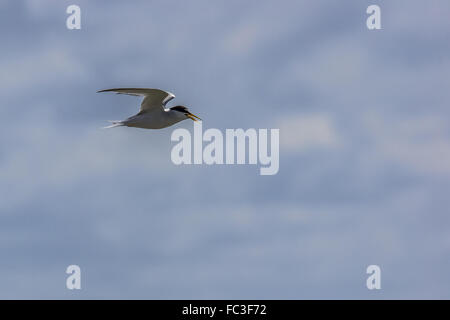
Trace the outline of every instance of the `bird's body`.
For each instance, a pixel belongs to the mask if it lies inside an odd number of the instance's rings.
[[[160,129],[168,127],[176,123],[186,119],[183,113],[175,112],[169,109],[162,112],[158,110],[135,115],[135,116],[130,117],[125,120],[121,121],[122,124],[129,127],[133,127],[149,129]]]
[[[186,119],[191,119],[197,122],[198,117],[189,112],[187,108],[183,106],[176,106],[165,110],[166,103],[176,97],[171,93],[157,89],[129,88],[119,88],[117,89],[109,89],[98,91],[99,92],[113,92],[144,97],[139,113],[124,120],[120,121],[112,121],[112,125],[105,128],[110,128],[120,126],[124,126],[148,129],[159,129],[168,127],[176,123]]]

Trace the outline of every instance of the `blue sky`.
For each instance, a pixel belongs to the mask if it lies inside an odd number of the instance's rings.
[[[76,1],[82,12],[82,30],[66,30],[66,8],[75,2],[42,0],[4,1],[0,1],[0,32],[3,46],[0,52],[0,197],[0,298],[238,299],[450,298],[450,219],[449,215],[450,135],[448,102],[450,97],[450,3],[439,1],[221,1]],[[111,119],[122,119],[137,112],[138,98],[95,93],[101,88],[132,87],[158,87],[176,93],[174,104],[184,104],[203,119],[203,128],[280,128],[280,172],[273,176],[260,176],[257,166],[174,166],[170,159],[172,129],[193,127],[190,120],[160,131],[123,128],[100,130]],[[366,9],[369,4],[381,5],[382,30],[370,31],[365,27]],[[72,263],[82,267],[82,290],[66,290],[66,269]],[[366,289],[366,266],[377,263],[382,270],[382,290]]]

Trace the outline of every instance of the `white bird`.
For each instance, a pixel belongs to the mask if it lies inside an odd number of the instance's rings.
[[[104,128],[110,128],[120,126],[124,126],[151,129],[159,129],[168,127],[176,123],[186,119],[191,119],[194,121],[202,120],[200,118],[193,114],[184,106],[177,106],[165,109],[166,104],[176,96],[171,93],[159,89],[139,88],[118,88],[112,89],[101,90],[97,92],[115,92],[119,94],[124,94],[136,96],[144,96],[139,113],[124,120],[120,121],[111,121],[113,124]]]

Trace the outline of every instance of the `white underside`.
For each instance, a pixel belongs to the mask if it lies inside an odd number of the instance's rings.
[[[154,110],[154,111],[144,113],[133,116],[127,119],[120,122],[121,125],[131,127],[150,129],[159,129],[168,127],[187,118],[184,114],[179,112],[175,111]]]

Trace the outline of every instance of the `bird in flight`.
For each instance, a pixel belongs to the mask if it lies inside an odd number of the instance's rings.
[[[104,128],[110,128],[120,126],[124,126],[149,129],[158,129],[165,128],[186,119],[191,119],[194,121],[202,120],[200,118],[193,114],[184,106],[177,106],[165,109],[166,104],[176,96],[171,93],[159,89],[139,88],[116,88],[97,91],[98,92],[115,92],[119,94],[124,94],[145,97],[143,98],[139,112],[135,115],[121,121],[111,121],[113,124]]]

